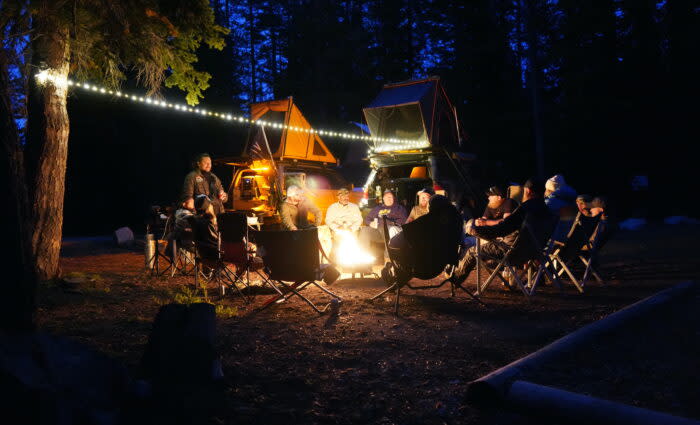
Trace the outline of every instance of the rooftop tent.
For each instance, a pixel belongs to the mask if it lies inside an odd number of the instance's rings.
[[[454,109],[438,77],[432,77],[425,79],[385,85],[375,99],[363,109],[364,115],[372,137],[387,138],[406,139],[454,149],[460,145],[459,130]],[[399,150],[408,148],[403,144],[388,142],[375,142],[375,149],[382,151]]]
[[[267,128],[265,132],[273,158],[277,160],[290,159],[295,159],[337,164],[337,160],[330,151],[318,134],[313,134],[304,132],[272,129]],[[292,97],[285,99],[251,104],[251,120],[262,119],[269,122],[282,123],[287,125],[310,130],[312,127],[295,104]],[[246,146],[245,153],[251,156],[256,156],[253,151],[263,146],[259,140],[262,136],[261,127],[255,126]]]

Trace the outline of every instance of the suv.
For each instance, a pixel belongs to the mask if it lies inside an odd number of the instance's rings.
[[[263,218],[265,223],[279,223],[278,208],[288,186],[295,184],[304,189],[309,199],[316,204],[325,216],[326,209],[337,200],[337,191],[342,188],[353,189],[336,170],[337,160],[317,133],[270,129],[253,124],[242,157],[233,159],[219,159],[216,163],[231,165],[236,168],[228,190],[229,200],[226,206],[227,210],[252,212]],[[282,123],[288,126],[303,129],[311,129],[310,125],[290,97],[286,99],[251,104],[251,119],[274,123]],[[351,202],[358,202],[362,197],[361,191],[351,191]]]
[[[364,187],[364,198],[360,205],[372,207],[381,201],[383,191],[389,189],[395,193],[399,202],[409,211],[416,203],[416,193],[422,189],[432,189],[435,193],[447,196],[467,218],[478,216],[484,207],[484,196],[480,196],[480,183],[475,177],[480,174],[476,168],[478,164],[474,160],[474,156],[459,152],[437,151],[429,149],[412,151],[400,151],[376,153],[370,155],[371,172]]]
[[[296,185],[304,189],[308,197],[322,212],[324,216],[328,207],[337,200],[337,191],[342,188],[353,189],[336,170],[319,164],[290,161],[275,162],[273,166],[271,161],[261,160],[254,160],[247,163],[226,162],[230,165],[237,166],[228,189],[229,200],[226,205],[226,210],[252,212],[264,219],[265,223],[271,224],[279,221],[277,215],[277,206],[289,186]],[[359,202],[362,197],[362,192],[357,190],[351,190],[351,202]]]
[[[395,191],[399,202],[409,209],[416,203],[415,195],[417,191],[424,188],[432,188],[436,193],[446,195],[461,211],[465,217],[474,217],[483,209],[485,198],[482,193],[480,181],[483,173],[478,170],[479,164],[474,155],[461,152],[463,139],[456,112],[437,76],[424,79],[384,85],[377,97],[362,110],[370,133],[375,140],[369,156],[371,172],[364,188],[365,204],[371,207],[380,199],[384,190],[389,189]]]

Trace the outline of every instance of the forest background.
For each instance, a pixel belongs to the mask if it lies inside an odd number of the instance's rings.
[[[234,1],[213,0],[217,23],[231,29],[223,51],[201,49],[198,67],[213,75],[201,105],[212,111],[246,112],[248,103],[292,96],[313,126],[358,131],[362,107],[371,101],[383,84],[439,74],[456,109],[466,135],[465,150],[499,164],[509,181],[520,181],[538,172],[537,145],[542,146],[541,167],[546,176],[561,172],[580,193],[605,194],[616,204],[621,215],[649,214],[652,218],[680,214],[697,216],[696,200],[692,192],[694,158],[689,154],[698,137],[700,2],[689,0],[650,1],[646,0],[517,0],[461,1],[357,0]],[[248,128],[211,118],[180,115],[76,90],[69,98],[70,134],[66,193],[64,235],[104,234],[126,224],[141,232],[148,205],[174,203],[193,155],[204,150],[216,157],[240,154]],[[362,143],[325,139],[341,159],[341,169],[356,186],[363,183],[361,160],[367,149]],[[648,192],[632,192],[631,181],[637,175],[649,176]],[[163,97],[179,101],[183,94],[166,88]],[[130,78],[124,85],[124,90],[139,90]],[[222,180],[227,184],[227,170],[220,170]]]

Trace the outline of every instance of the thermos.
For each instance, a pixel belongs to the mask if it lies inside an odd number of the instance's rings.
[[[147,233],[146,236],[144,251],[145,259],[145,270],[152,270],[155,266],[156,255],[155,257],[156,250],[156,241],[153,233]]]

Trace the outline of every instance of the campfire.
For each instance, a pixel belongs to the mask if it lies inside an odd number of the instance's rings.
[[[337,231],[337,235],[340,239],[337,249],[337,253],[336,257],[339,265],[342,267],[346,267],[350,268],[357,267],[368,266],[374,262],[375,257],[365,251],[361,248],[355,235],[348,231]]]

